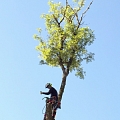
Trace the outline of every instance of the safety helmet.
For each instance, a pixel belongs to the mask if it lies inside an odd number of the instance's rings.
[[[51,83],[47,83],[45,86],[45,88],[48,88],[48,86],[52,86],[52,84]]]

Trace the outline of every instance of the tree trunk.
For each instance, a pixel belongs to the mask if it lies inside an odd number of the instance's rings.
[[[53,120],[52,115],[52,107],[50,103],[47,103],[47,99],[46,101],[46,118],[44,119],[49,120]]]
[[[64,91],[66,83],[66,79],[69,73],[69,71],[65,72],[63,72],[63,75],[61,84],[59,92],[58,97],[59,102],[61,102]],[[46,120],[53,120],[52,115],[52,109],[51,104],[47,103],[49,104],[46,103]]]
[[[64,73],[63,74],[62,81],[59,92],[58,99],[60,102],[62,99],[63,94],[65,87],[66,83],[66,79],[68,74]]]

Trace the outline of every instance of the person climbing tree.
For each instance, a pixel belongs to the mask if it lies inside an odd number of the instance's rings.
[[[51,0],[49,0],[48,5],[49,3],[50,8],[48,13],[46,15],[45,13],[40,16],[45,20],[45,27],[43,30],[45,29],[47,34],[45,40],[41,33],[43,29],[39,28],[37,29],[39,34],[34,34],[34,39],[38,40],[39,44],[36,46],[36,50],[39,51],[40,65],[46,65],[54,67],[59,67],[62,71],[62,78],[60,86],[58,95],[57,95],[56,99],[61,102],[66,85],[67,78],[70,72],[74,71],[75,75],[81,79],[84,79],[86,73],[83,68],[82,63],[82,62],[86,61],[86,63],[91,62],[94,60],[94,53],[88,51],[88,46],[89,46],[94,42],[95,38],[94,32],[90,27],[85,25],[83,19],[90,8],[93,2],[93,0],[92,0],[88,6],[85,10],[81,10],[84,6],[85,2],[85,0],[73,0],[74,4],[70,5],[68,1],[69,0],[65,0],[65,5],[60,2],[55,3]],[[51,112],[50,108],[50,104],[48,104],[46,110],[48,111],[46,119],[48,120],[52,120]],[[39,92],[42,94],[51,94],[51,96],[55,96],[52,88],[49,86],[50,91],[46,93],[44,92]],[[81,11],[81,15],[79,14]]]
[[[57,91],[54,87],[53,88],[51,83],[47,83],[45,86],[45,88],[48,88],[50,90],[48,92],[44,92],[40,91],[40,94],[51,95],[49,99],[47,101],[48,105],[50,103],[52,106],[52,118],[55,119],[56,112],[57,108],[60,108],[60,103],[58,101],[58,95]],[[46,114],[45,112],[44,120],[46,120]]]

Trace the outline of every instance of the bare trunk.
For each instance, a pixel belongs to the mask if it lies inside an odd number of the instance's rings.
[[[58,99],[60,102],[62,99],[63,94],[65,87],[66,83],[66,79],[68,74],[64,73],[63,74],[62,81],[59,92]]]
[[[52,115],[52,107],[50,103],[47,103],[47,99],[46,101],[46,118],[44,119],[49,120],[53,120]]]

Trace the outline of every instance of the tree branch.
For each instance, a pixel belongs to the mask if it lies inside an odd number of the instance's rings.
[[[64,12],[63,17],[60,22],[60,25],[63,20],[64,20],[66,11],[67,10],[68,2],[67,0],[66,1],[66,8]]]
[[[65,72],[65,68],[63,64],[62,57],[61,59],[60,55],[57,54],[57,55],[59,59],[59,64],[63,72],[64,74]]]
[[[60,22],[59,24],[58,20],[54,15],[53,13],[53,16],[59,27],[60,27]]]
[[[74,15],[72,19],[73,20],[75,16],[78,17],[76,15],[78,12],[82,7],[78,7],[80,8],[75,12],[74,9],[72,9],[74,13]]]
[[[87,9],[83,12],[79,22],[78,23],[77,30],[80,26],[85,13],[89,10],[91,5],[92,5],[93,1],[89,4],[89,5]]]

